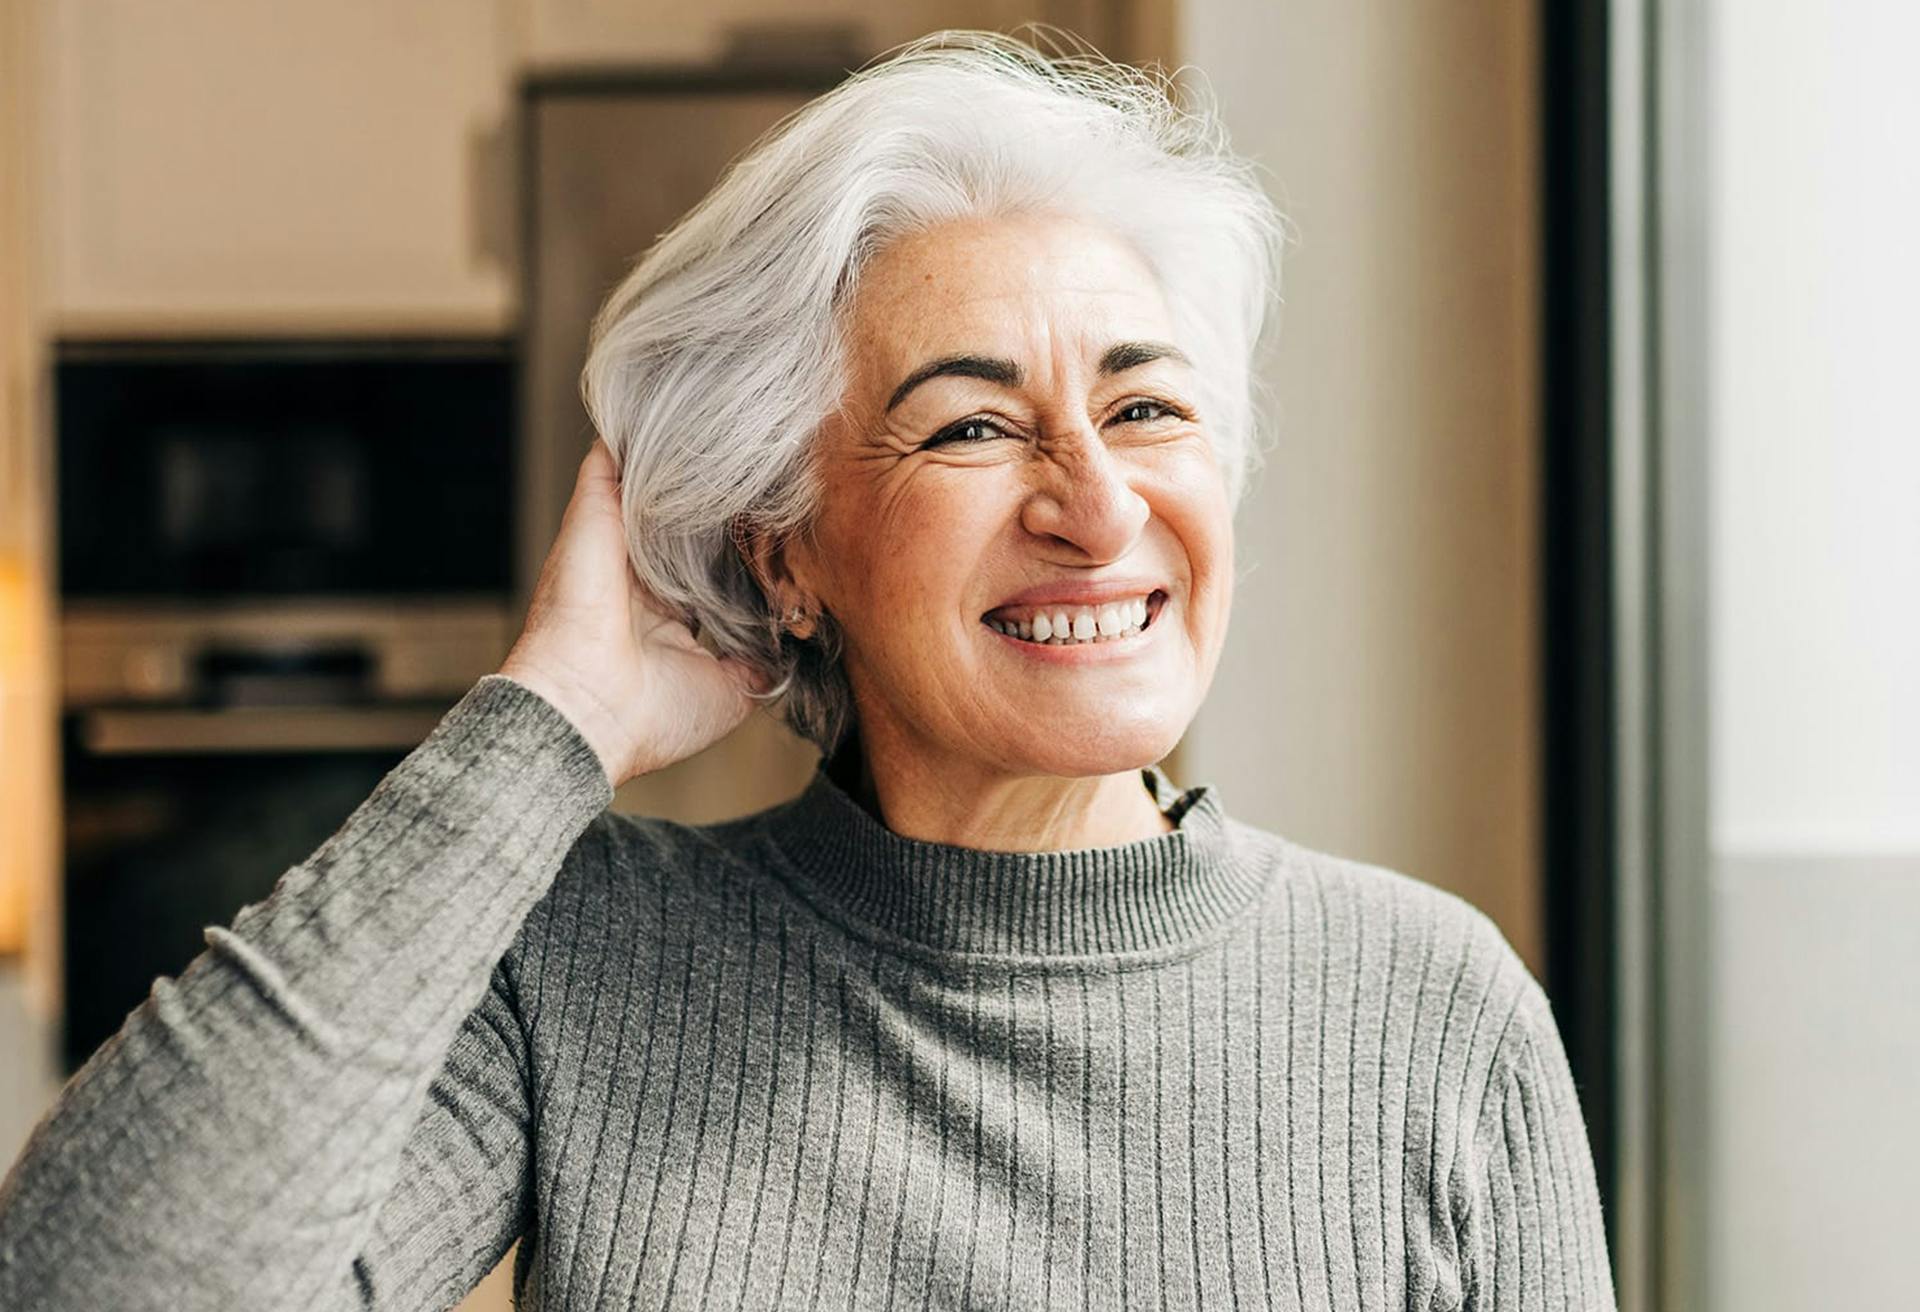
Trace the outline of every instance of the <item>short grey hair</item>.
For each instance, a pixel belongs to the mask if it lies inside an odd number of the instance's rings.
[[[1261,460],[1262,394],[1252,365],[1276,300],[1284,222],[1259,184],[1253,164],[1230,153],[1223,124],[1204,92],[1183,93],[1173,76],[1113,62],[1090,51],[1050,56],[1008,35],[945,30],[904,45],[788,116],[731,164],[715,188],[647,251],[595,315],[581,388],[588,414],[616,458],[630,559],[644,587],[715,653],[740,658],[770,680],[765,694],[795,731],[831,755],[852,725],[852,696],[841,665],[843,634],[827,613],[806,640],[787,634],[742,553],[748,533],[783,539],[809,525],[821,493],[811,441],[844,399],[844,311],[864,263],[895,238],[953,219],[1040,211],[1073,214],[1128,239],[1157,277],[1179,341],[1196,362],[1198,399],[1233,505]]]

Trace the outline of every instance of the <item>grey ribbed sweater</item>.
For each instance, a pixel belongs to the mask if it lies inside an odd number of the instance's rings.
[[[887,830],[820,772],[796,800],[747,819],[701,828],[616,814],[599,761],[560,711],[512,679],[488,675],[325,843],[147,999],[66,1087],[0,1188],[0,1308],[19,1309],[447,1307],[523,1235],[515,1281],[523,1308],[1612,1308],[1613,1298],[1589,1152],[1560,1043],[1544,996],[1489,921],[1457,899],[1392,872],[1309,850],[1226,817],[1216,788],[1175,791],[1158,768],[1144,772],[1175,830],[1114,848],[1003,854],[909,840]]]

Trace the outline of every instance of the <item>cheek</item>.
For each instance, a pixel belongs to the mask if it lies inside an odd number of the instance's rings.
[[[903,612],[934,616],[949,612],[964,598],[985,546],[994,534],[999,501],[980,471],[939,470],[889,499],[852,543],[857,558],[863,562],[876,589],[885,592],[878,600]]]
[[[1203,662],[1209,679],[1225,647],[1230,629],[1235,588],[1234,547],[1230,522],[1224,533],[1213,581],[1214,599],[1210,617],[1210,627],[1205,639]]]
[[[1235,548],[1232,512],[1221,473],[1211,458],[1183,461],[1177,470],[1169,470],[1168,494],[1160,506],[1184,552],[1192,590],[1193,612],[1190,619],[1196,639],[1216,644],[1220,641],[1232,602]]]
[[[930,535],[908,534],[893,538],[875,537],[862,551],[867,573],[866,591],[869,609],[888,627],[903,632],[919,632],[951,603],[956,584],[951,556],[938,550]]]

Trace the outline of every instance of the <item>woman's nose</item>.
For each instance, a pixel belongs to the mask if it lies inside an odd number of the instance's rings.
[[[1036,453],[1035,483],[1022,509],[1022,523],[1030,532],[1068,542],[1099,562],[1124,557],[1137,540],[1151,515],[1149,504],[1130,486],[1127,469],[1091,425],[1083,423],[1077,430],[1042,445]]]

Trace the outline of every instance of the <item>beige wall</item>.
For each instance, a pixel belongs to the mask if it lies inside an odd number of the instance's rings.
[[[1216,781],[1231,812],[1311,846],[1384,864],[1459,892],[1490,913],[1537,971],[1541,965],[1536,742],[1535,33],[1532,3],[1408,6],[1313,0],[1188,0],[1181,17],[1182,59],[1203,71],[1222,104],[1237,147],[1262,161],[1296,232],[1283,269],[1284,316],[1268,378],[1277,400],[1278,442],[1238,518],[1239,581],[1229,648],[1190,742],[1184,782]]]

